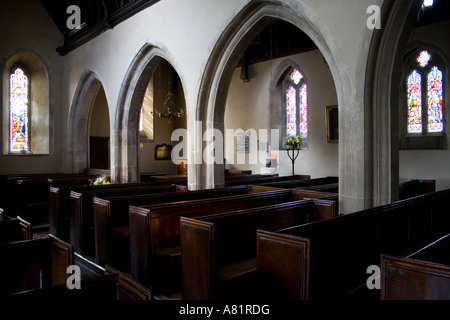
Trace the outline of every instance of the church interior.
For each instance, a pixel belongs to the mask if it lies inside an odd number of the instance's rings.
[[[0,100],[3,106],[0,115],[0,300],[11,301],[101,297],[107,300],[226,300],[232,298],[257,300],[433,300],[450,299],[450,261],[446,245],[450,245],[450,102],[450,2],[445,0],[208,0],[19,0],[0,3]]]

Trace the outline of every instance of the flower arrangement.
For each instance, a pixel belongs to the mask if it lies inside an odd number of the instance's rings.
[[[100,174],[102,175],[98,175],[95,179],[89,179],[89,184],[92,185],[107,185],[111,184],[111,179],[110,175],[106,174]]]
[[[299,136],[290,136],[286,138],[286,142],[285,143],[287,147],[294,148],[296,149],[300,147],[301,138],[300,140]]]

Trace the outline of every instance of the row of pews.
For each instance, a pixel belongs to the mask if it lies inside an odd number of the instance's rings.
[[[87,183],[94,175],[78,174],[70,175],[54,173],[50,174],[16,175],[4,175],[0,177],[2,192],[0,212],[6,231],[0,233],[3,238],[2,248],[16,256],[40,256],[53,257],[54,248],[65,246],[74,252],[73,257],[69,252],[64,259],[59,257],[54,262],[44,259],[40,262],[24,259],[21,263],[24,271],[17,277],[11,279],[26,279],[26,274],[33,274],[34,281],[23,281],[25,284],[15,287],[10,285],[16,281],[4,282],[2,297],[9,292],[7,288],[21,293],[6,295],[10,298],[14,296],[33,299],[37,297],[42,298],[57,294],[61,296],[74,293],[66,292],[67,286],[58,280],[48,280],[43,274],[63,273],[65,278],[69,276],[64,272],[77,258],[92,262],[96,260],[95,247],[95,228],[92,204],[95,197],[117,197],[164,194],[162,197],[156,197],[156,202],[173,200],[173,196],[181,193],[186,194],[186,177],[178,177],[167,179],[158,178],[144,183],[128,184],[114,184],[106,186],[88,186]],[[139,284],[133,277],[105,263],[99,270],[105,273],[99,280],[98,285],[115,283],[114,288],[128,288],[126,295],[124,290],[114,290],[113,296],[151,298],[147,287]],[[286,179],[275,176],[250,175],[239,177],[243,184],[260,178],[262,182],[271,182]],[[50,224],[50,236],[43,239],[35,239],[36,224],[45,225],[45,221]],[[4,268],[2,274],[8,275],[15,272],[16,265],[2,262],[12,260],[11,256],[5,255],[0,258]],[[27,237],[19,238],[9,237],[9,233],[25,222]],[[23,249],[28,247],[32,248],[38,242],[47,242],[47,249],[43,250]],[[85,288],[92,288],[95,292],[96,282],[95,277],[87,282]],[[238,177],[230,177],[231,183],[240,185]],[[10,221],[14,220],[15,227],[11,227]],[[107,272],[110,280],[104,280]],[[39,286],[35,283],[39,277]],[[20,249],[13,247],[20,244]],[[99,267],[92,263],[92,268]],[[135,289],[139,287],[140,295]],[[28,208],[24,212],[21,208]],[[25,295],[24,291],[31,291]],[[38,288],[47,290],[34,290]],[[38,255],[32,254],[39,251]]]
[[[259,175],[226,176],[226,187],[210,190],[187,191],[185,177],[148,179],[146,182],[92,186],[77,182],[75,177],[59,177],[60,183],[48,185],[48,219],[50,226],[50,247],[70,247],[68,258],[55,259],[62,270],[82,259],[88,267],[97,270],[98,276],[83,280],[82,288],[87,289],[86,294],[99,295],[113,299],[158,299],[171,296],[186,300],[243,298],[306,299],[366,297],[380,299],[380,290],[367,292],[365,284],[368,265],[381,265],[381,255],[386,254],[404,257],[442,236],[448,224],[445,212],[445,194],[435,192],[434,181],[422,180],[407,181],[399,186],[400,202],[344,216],[338,216],[338,178],[332,177],[311,179],[307,176],[284,177]],[[21,289],[13,294],[2,295],[8,298],[48,298],[52,296],[81,295],[80,291],[69,290],[63,282],[69,276],[65,272],[57,282],[47,282],[37,290],[25,292]],[[32,224],[20,216],[5,220],[14,220],[32,230]],[[3,242],[5,247],[16,243],[43,239],[24,239]],[[21,231],[21,235],[27,234],[32,237],[33,231]],[[73,183],[63,184],[64,178],[69,178]],[[390,296],[382,293],[381,298]],[[47,261],[44,265],[54,265]]]

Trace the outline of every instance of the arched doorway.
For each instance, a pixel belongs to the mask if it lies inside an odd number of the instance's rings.
[[[122,182],[135,182],[140,180],[139,173],[139,148],[141,147],[139,133],[139,124],[142,105],[150,83],[156,81],[151,81],[154,74],[158,67],[162,64],[169,66],[172,71],[176,74],[181,87],[183,82],[176,71],[176,66],[168,53],[164,50],[149,44],[145,44],[137,54],[131,64],[127,72],[119,93],[119,97],[114,122],[114,131],[112,137],[112,160],[111,171],[112,179]],[[183,96],[179,101],[183,101],[183,106],[185,104]],[[182,90],[181,90],[182,95],[185,96]]]
[[[109,170],[110,166],[110,126],[108,105],[104,89],[101,85],[94,99],[91,107],[89,121],[89,161],[88,168],[93,169]]]
[[[74,97],[70,111],[68,122],[67,148],[68,166],[67,171],[76,173],[84,171],[89,165],[88,155],[89,155],[88,147],[89,131],[89,119],[92,107],[95,101],[97,94],[102,86],[98,76],[93,70],[86,70],[80,80],[74,95]]]
[[[273,2],[252,2],[239,13],[235,17],[224,32],[214,48],[211,54],[204,73],[205,75],[200,86],[196,117],[197,126],[201,122],[201,129],[192,127],[191,145],[195,147],[189,162],[196,165],[189,166],[189,185],[191,189],[211,188],[224,186],[224,164],[210,159],[204,159],[204,157],[214,157],[199,151],[205,149],[206,145],[202,135],[206,131],[216,129],[224,134],[224,116],[227,96],[231,80],[235,69],[245,50],[256,36],[273,20],[285,21],[302,30],[317,46],[330,68],[339,100],[342,99],[344,90],[341,84],[342,76],[331,51],[325,39],[311,21],[318,21],[317,17],[308,17],[304,14],[314,14],[301,2],[296,4],[295,9]]]
[[[249,44],[234,72],[226,100],[225,117],[225,147],[226,169],[245,170],[257,174],[278,174],[282,176],[292,175],[292,164],[286,152],[285,142],[288,135],[300,136],[302,149],[295,165],[295,174],[309,175],[313,178],[327,176],[339,176],[339,164],[338,139],[327,139],[327,106],[337,106],[337,97],[333,79],[328,65],[324,60],[321,52],[310,38],[298,28],[290,23],[279,19],[272,19]],[[234,146],[233,131],[237,132],[243,130],[249,139],[248,152],[239,152]],[[288,105],[290,111],[288,128]],[[289,91],[291,99],[286,99]]]

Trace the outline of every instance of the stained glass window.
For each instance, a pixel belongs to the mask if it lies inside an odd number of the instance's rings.
[[[286,94],[286,102],[287,124],[287,135],[290,136],[296,136],[297,134],[297,117],[296,96],[296,89],[292,86],[290,86],[287,91]]]
[[[296,84],[294,85],[298,85],[301,80],[303,77],[303,76],[298,70],[294,70],[291,75],[291,80]]]
[[[300,71],[294,68],[293,71],[287,74],[285,91],[286,97],[286,107],[287,125],[286,136],[299,136],[306,139],[308,131],[308,125],[307,121],[308,117],[307,85],[305,81],[304,77]]]
[[[415,55],[411,56],[409,64],[414,69],[409,74],[407,81],[407,106],[408,110],[407,121],[407,133],[419,136],[430,134],[438,134],[444,132],[444,85],[443,81],[444,75],[441,59],[437,54],[426,50],[418,50]]]
[[[422,104],[421,75],[415,69],[408,78],[407,83],[408,117],[408,133],[418,133],[422,132]]]
[[[427,83],[428,87],[428,132],[443,132],[443,113],[442,109],[443,93],[443,74],[437,67],[433,67],[431,71],[428,75]]]
[[[307,113],[307,85],[303,84],[300,91],[300,136],[302,137],[306,137],[307,135],[308,130]]]
[[[419,55],[418,59],[416,60],[418,61],[420,66],[423,67],[427,66],[429,61],[430,61],[431,57],[428,51],[422,51]]]
[[[29,102],[28,93],[28,78],[21,68],[17,68],[10,76],[10,152],[25,151],[29,150],[28,117],[28,100]]]

